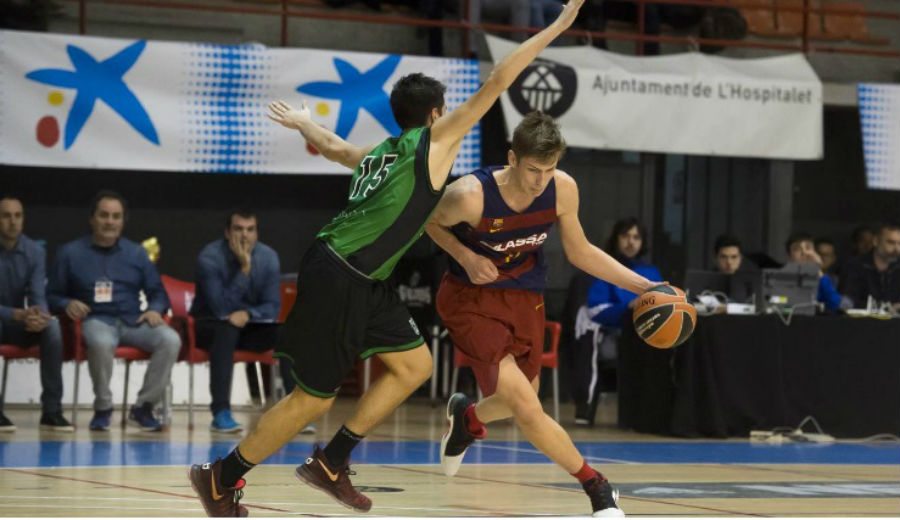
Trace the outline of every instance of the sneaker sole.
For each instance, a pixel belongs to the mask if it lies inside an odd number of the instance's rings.
[[[236,426],[232,428],[217,428],[210,425],[210,431],[216,433],[235,433],[239,432],[243,430],[243,426]]]
[[[440,457],[441,465],[445,475],[449,477],[455,476],[458,472],[461,466],[463,459],[468,448],[459,455],[453,456],[446,455],[447,444],[452,433],[454,425],[454,418],[451,409],[451,401],[447,401],[446,416],[449,422],[449,426],[448,430],[442,437],[440,448]]]
[[[328,490],[306,476],[306,471],[303,471],[304,466],[299,466],[295,471],[295,476],[303,483],[325,494],[338,504],[346,508],[356,512],[365,513],[371,510],[371,507],[368,509],[357,508],[340,500]]]
[[[128,423],[134,426],[137,426],[141,431],[146,432],[160,432],[163,428],[161,424],[159,427],[152,427],[154,428],[146,427],[142,426],[139,422],[133,419],[129,418]]]
[[[67,432],[74,432],[76,427],[72,426],[63,426],[43,425],[43,424],[39,426],[39,429],[44,431]]]

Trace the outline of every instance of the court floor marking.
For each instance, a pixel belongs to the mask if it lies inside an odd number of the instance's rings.
[[[107,486],[122,489],[126,489],[166,496],[196,500],[196,495],[188,495],[184,494],[126,485],[72,477],[55,475],[9,468],[2,468],[6,471],[19,473],[46,478],[56,479],[61,480]],[[287,513],[289,511],[256,504],[242,502],[243,506],[269,510],[280,513]]]
[[[92,496],[38,496],[0,495],[0,499],[43,501],[64,500],[110,502],[171,502],[171,499],[163,498],[104,497]],[[458,512],[462,513],[485,512],[483,508],[452,507],[386,506],[381,509],[390,510],[436,512]],[[306,507],[342,507],[332,501],[324,502],[311,502],[305,501],[277,502],[265,502],[269,506]],[[155,509],[166,510],[203,511],[201,506],[191,509],[179,509],[172,507],[154,508],[150,507],[132,508],[128,509],[142,509],[151,510]],[[64,506],[37,504],[30,504],[36,507],[60,508]],[[314,516],[308,513],[301,513],[290,511],[276,511],[280,513]],[[195,496],[190,497],[175,495],[179,498],[190,498],[192,503],[197,500]],[[97,506],[98,509],[110,509],[115,507],[109,506]],[[91,509],[87,506],[72,506],[76,508]],[[26,507],[22,503],[13,507]],[[346,514],[339,514],[339,516],[346,516]]]
[[[811,477],[826,478],[840,481],[848,479],[863,482],[867,481],[880,482],[884,480],[884,476],[870,476],[842,473],[838,470],[825,473],[818,473],[808,470],[775,467],[771,466],[757,466],[740,463],[728,464],[724,463],[720,463],[715,465],[734,467],[762,472],[781,473]],[[840,465],[830,465],[834,467]]]
[[[481,450],[490,449],[521,453],[527,453],[547,456],[542,451],[535,449],[522,448],[517,446],[500,446],[488,444],[480,444],[478,445]],[[600,457],[596,457],[582,456],[586,461],[593,462],[602,462],[622,464],[641,464],[637,462],[621,459],[617,459]],[[519,463],[510,463],[513,464],[521,464]]]
[[[69,504],[65,505],[43,504],[10,504],[4,503],[3,508],[16,508],[47,509],[94,510],[98,509],[105,510],[122,510],[121,506],[102,506],[98,505],[86,506],[73,505]],[[175,507],[128,507],[128,511],[166,511],[189,512],[194,513],[203,511],[202,507],[188,509]]]
[[[696,509],[718,513],[723,513],[731,515],[762,517],[766,517],[766,515],[747,513],[705,506],[689,505],[657,499],[651,499],[629,496],[631,495],[620,495],[631,500],[674,506],[689,509]],[[528,487],[549,490],[563,491],[573,493],[582,493],[577,489],[572,489],[546,485],[537,483],[519,482],[515,482],[479,477],[474,477],[462,475],[457,475],[451,478],[469,480],[479,482],[486,482],[517,486]],[[416,468],[382,465],[385,469],[390,469],[409,472],[442,476],[441,472],[428,471]]]
[[[125,485],[72,477],[45,474],[33,471],[26,471],[19,469],[9,469],[3,468],[7,471],[22,473],[40,477],[92,484],[115,488],[127,489],[158,494],[166,496],[192,500],[197,500],[196,496]],[[462,508],[439,508],[417,507],[395,507],[391,506],[383,509],[391,509],[415,511],[437,511],[486,512],[479,508],[466,509]],[[249,508],[263,509],[278,513],[317,517],[323,515],[307,513],[297,513],[287,510],[256,503],[242,502],[243,505]],[[266,502],[271,505],[322,506],[340,506],[332,502],[317,504],[312,504],[308,502]],[[132,468],[135,466],[115,466],[119,468]],[[91,509],[88,507],[79,507],[83,509]],[[336,516],[347,516],[345,514]],[[168,510],[172,508],[162,508]],[[55,508],[60,506],[51,506]]]

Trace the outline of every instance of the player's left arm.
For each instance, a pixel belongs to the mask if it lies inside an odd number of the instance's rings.
[[[361,162],[365,156],[370,153],[374,146],[360,147],[346,141],[333,132],[312,121],[309,109],[304,100],[300,109],[295,109],[285,102],[279,100],[269,104],[268,118],[287,128],[298,130],[307,142],[314,146],[327,160],[341,164],[351,169],[355,169]]]
[[[557,199],[557,215],[563,248],[568,259],[574,266],[597,278],[602,279],[636,294],[640,294],[660,283],[651,281],[631,270],[588,241],[578,218],[579,199],[577,186],[574,180],[564,172],[558,170],[555,176]]]

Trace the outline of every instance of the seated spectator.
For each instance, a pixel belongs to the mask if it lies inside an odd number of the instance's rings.
[[[875,231],[869,225],[861,225],[854,229],[851,235],[851,257],[864,256],[871,252],[874,246],[875,238]]]
[[[142,246],[121,236],[127,217],[127,204],[122,196],[112,191],[102,191],[94,197],[89,220],[92,234],[62,245],[49,275],[48,297],[52,311],[65,313],[70,319],[82,321],[83,340],[87,350],[88,364],[95,394],[94,415],[90,423],[90,430],[105,431],[110,427],[113,404],[110,382],[113,370],[115,348],[123,343],[150,352],[151,358],[135,405],[131,407],[128,418],[144,431],[161,431],[162,425],[153,414],[154,406],[162,400],[181,347],[180,336],[164,322],[163,316],[169,308],[169,302],[157,271]],[[146,296],[148,310],[141,312],[140,291]]]
[[[869,253],[849,261],[842,277],[842,290],[852,301],[855,308],[866,308],[869,295],[878,303],[891,303],[894,313],[900,313],[900,223],[889,223],[881,226],[874,240],[874,247]]]
[[[63,417],[61,402],[63,390],[62,371],[63,344],[59,321],[49,314],[46,301],[46,289],[45,268],[46,254],[45,249],[23,234],[24,214],[23,204],[16,196],[0,196],[0,343],[17,345],[23,347],[40,346],[40,366],[42,414],[40,420],[40,429],[70,432],[75,428]],[[15,430],[15,425],[0,411],[0,432],[10,432]]]
[[[644,34],[651,36],[660,36],[664,24],[678,31],[696,31],[698,37],[706,39],[738,40],[745,38],[747,34],[747,24],[737,9],[722,6],[709,7],[648,2],[644,4]],[[639,7],[635,2],[628,0],[587,0],[579,15],[580,27],[593,32],[605,32],[607,20],[614,20],[638,25]],[[642,55],[660,55],[660,44],[656,42],[647,42],[642,44]],[[701,52],[720,52],[724,47],[705,44],[700,46]],[[599,38],[592,43],[597,47],[606,49],[606,41]]]
[[[824,274],[830,278],[834,286],[838,287],[838,281],[837,270],[838,262],[835,245],[833,241],[827,238],[818,238],[814,243],[816,251],[822,261],[822,270]]]
[[[209,350],[211,407],[213,418],[210,429],[217,432],[237,432],[243,427],[232,418],[230,402],[233,373],[233,354],[236,349],[264,351],[274,348],[279,332],[278,319],[280,307],[280,264],[278,254],[270,247],[258,241],[258,227],[256,215],[251,211],[242,209],[233,211],[226,217],[224,237],[206,245],[199,255],[196,269],[197,291],[191,310],[196,322],[198,346]],[[280,363],[287,392],[293,390],[293,382],[285,360]]]
[[[580,312],[582,319],[576,318],[576,351],[574,356],[573,399],[576,404],[576,424],[592,424],[599,394],[599,362],[616,358],[616,343],[620,335],[624,316],[637,302],[637,295],[601,279],[593,279],[589,290],[586,309]],[[636,218],[626,218],[616,222],[604,250],[623,264],[652,281],[662,281],[659,269],[641,260],[648,250],[644,228]],[[594,339],[586,345],[580,338],[589,332]]]
[[[841,283],[841,278],[847,267],[855,258],[868,254],[872,249],[875,237],[873,228],[868,225],[860,225],[853,229],[850,238],[850,247],[847,255],[845,255],[838,259],[838,263],[833,269],[838,282]]]
[[[741,243],[737,238],[730,235],[720,235],[716,240],[714,244],[714,250],[716,266],[716,271],[726,274],[733,274],[747,268],[744,261]]]
[[[824,275],[822,268],[823,262],[815,249],[812,236],[804,232],[796,232],[789,237],[786,243],[786,248],[790,262],[799,263],[813,262],[819,267],[819,285],[817,293],[817,301],[823,304],[828,311],[837,311],[841,306],[841,296],[835,288],[830,278]]]

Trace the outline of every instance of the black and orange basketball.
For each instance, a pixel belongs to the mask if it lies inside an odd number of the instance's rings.
[[[665,285],[659,285],[650,289],[640,296],[633,312],[634,326],[639,336],[647,343],[656,348],[665,349],[680,345],[689,338],[693,331],[697,320],[696,311],[693,305],[687,302],[684,292],[677,287]]]

